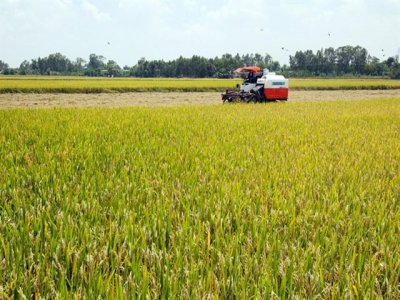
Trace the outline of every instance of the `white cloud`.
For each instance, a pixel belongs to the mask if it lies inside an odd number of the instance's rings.
[[[194,0],[183,0],[183,4],[185,8],[192,11],[193,10],[197,8],[198,6],[197,2]]]
[[[156,14],[160,12],[164,13],[165,14],[169,14],[172,12],[171,9],[171,3],[166,1],[158,0],[119,0],[118,3],[119,8],[133,10],[137,12],[145,12],[145,16],[150,19]]]
[[[13,66],[18,66],[23,60],[46,56],[52,53],[59,52],[72,59],[79,57],[87,58],[92,52],[116,61],[121,65],[134,65],[140,57],[169,60],[181,56],[188,57],[195,55],[210,57],[220,56],[224,54],[268,53],[276,60],[287,63],[289,55],[294,55],[296,50],[317,50],[322,48],[348,45],[365,47],[372,55],[378,55],[381,47],[391,55],[397,54],[397,50],[400,46],[400,41],[396,33],[400,31],[400,0],[386,0],[377,1],[361,0],[280,0],[254,0],[247,2],[240,0],[108,0],[104,1],[84,0],[42,0],[38,1],[16,0],[0,0],[0,58]]]
[[[95,5],[91,3],[87,0],[83,0],[81,6],[85,12],[86,12],[90,15],[95,19],[99,21],[107,21],[111,19],[111,18],[108,13],[106,13],[100,12],[96,5]]]
[[[66,9],[72,4],[72,0],[56,0],[55,3],[59,8]]]

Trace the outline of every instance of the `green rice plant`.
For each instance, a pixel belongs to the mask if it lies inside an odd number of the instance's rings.
[[[363,299],[399,299],[400,264],[399,228],[400,220],[400,99],[380,99],[365,101],[310,102],[154,108],[7,109],[0,112],[0,298],[114,298],[121,299],[150,298],[200,298]]]

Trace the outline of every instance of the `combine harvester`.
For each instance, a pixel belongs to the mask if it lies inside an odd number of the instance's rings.
[[[230,103],[235,102],[267,102],[280,100],[287,101],[288,95],[289,81],[282,75],[277,75],[265,68],[262,73],[260,67],[253,66],[249,67],[238,68],[235,72],[240,73],[244,73],[248,75],[246,80],[242,83],[240,91],[234,90],[226,90],[226,93],[221,95],[223,103],[228,102]],[[236,88],[239,88],[239,84],[237,84]]]

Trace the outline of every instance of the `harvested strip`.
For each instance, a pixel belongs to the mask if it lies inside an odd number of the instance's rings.
[[[169,93],[150,93],[130,93],[102,94],[0,94],[0,108],[13,108],[22,107],[29,108],[52,107],[110,107],[133,106],[166,106],[187,105],[222,104],[220,93],[212,92],[180,93],[181,92]],[[298,101],[340,100],[356,100],[380,98],[400,98],[400,90],[359,90],[355,91],[289,91],[289,102]]]

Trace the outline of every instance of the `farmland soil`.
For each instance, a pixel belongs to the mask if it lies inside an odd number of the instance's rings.
[[[179,92],[163,93],[149,92],[147,93],[113,93],[91,94],[0,94],[0,108],[34,108],[57,107],[112,107],[135,106],[156,106],[199,105],[222,104],[220,92],[197,92],[189,93]],[[400,98],[400,89],[395,90],[379,90],[323,91],[289,91],[289,102],[303,101],[346,100],[365,100],[377,98]]]

